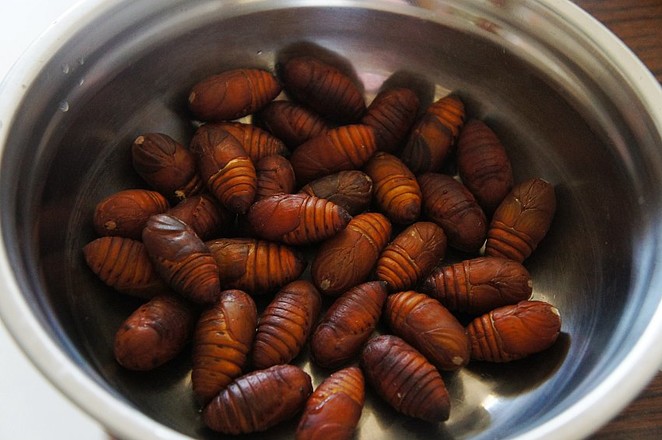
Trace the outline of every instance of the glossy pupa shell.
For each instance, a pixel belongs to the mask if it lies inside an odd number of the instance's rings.
[[[166,214],[158,214],[150,218],[142,234],[144,244],[148,254],[156,270],[172,289],[191,301],[202,304],[209,304],[216,301],[221,290],[218,269],[215,261],[208,248],[197,235],[194,230],[177,218]]]
[[[438,300],[451,311],[476,315],[486,313],[495,308],[510,304],[515,304],[531,297],[533,284],[531,277],[527,269],[520,263],[509,259],[498,257],[480,257],[466,260],[451,265],[437,266],[421,284],[421,291]]]
[[[84,246],[83,251],[85,260],[90,269],[96,274],[101,281],[121,293],[143,298],[150,298],[166,292],[170,289],[163,279],[157,273],[142,242],[128,238],[107,236],[96,239]]]
[[[342,171],[362,168],[377,150],[376,139],[374,129],[366,125],[355,124],[342,126],[329,130],[315,137],[300,145],[292,154],[290,158],[291,163],[297,177],[297,182],[302,185],[319,178]]]
[[[312,391],[312,383],[309,375],[298,367],[291,365],[277,365],[264,370],[260,370],[249,373],[231,383],[214,398],[204,409],[202,413],[202,419],[206,426],[215,431],[232,435],[260,432],[291,418],[301,411]]]
[[[369,340],[362,352],[360,364],[368,382],[384,400],[400,413],[432,423],[437,423],[445,421],[449,418],[451,406],[450,398],[443,379],[437,369],[419,352],[399,337],[392,335],[382,335]]]
[[[220,280],[225,287],[243,290],[253,295],[261,295],[275,292],[279,288],[288,283],[297,279],[305,269],[306,264],[299,252],[289,246],[276,242],[241,237],[237,238],[219,238],[205,242],[218,265]]]
[[[195,117],[203,121],[221,121],[238,119],[259,110],[278,95],[282,88],[277,78],[267,70],[243,68],[230,70],[206,77],[193,86],[188,97],[188,106]]]
[[[120,236],[140,240],[143,230],[150,216],[167,211],[170,206],[168,200],[160,193],[152,190],[140,189],[126,189],[114,193],[104,198],[96,204],[93,215],[93,225],[96,233],[101,236]]]
[[[255,199],[257,187],[257,179],[255,167],[253,162],[239,141],[227,131],[221,128],[216,124],[205,124],[197,129],[191,141],[191,150],[196,154],[199,173],[209,191],[231,212],[243,215]]]
[[[138,371],[148,371],[163,365],[178,355],[189,341],[194,325],[196,315],[192,306],[184,300],[173,295],[161,295],[155,297],[135,310],[120,326],[114,337],[114,355],[119,364],[128,369]]]
[[[257,311],[255,303],[249,295],[239,290],[227,290],[222,293],[218,301],[204,310],[199,317],[196,327],[194,336],[192,357],[193,363],[191,377],[193,392],[198,402],[204,405],[214,397],[236,378],[242,375],[247,368],[249,354],[255,335],[255,330],[257,322]]]
[[[374,188],[374,200],[379,210],[385,214],[394,224],[409,224],[417,220],[421,214],[422,198],[420,186],[414,175],[404,163],[394,155],[383,152],[377,152],[368,162],[364,168],[365,173],[372,179]]]
[[[366,280],[373,269],[380,254],[389,241],[392,229],[390,222],[385,216],[379,213],[367,212],[352,218],[345,229],[323,243],[318,250],[311,264],[311,276],[314,283],[324,295],[336,296]]]
[[[354,359],[359,353],[363,345],[369,338],[375,329],[382,313],[383,304],[387,296],[387,290],[383,283],[376,281],[371,281],[359,285],[342,294],[328,309],[317,326],[311,338],[311,356],[316,364],[325,368],[336,368]]]
[[[171,200],[182,200],[198,193],[203,189],[204,185],[197,171],[195,155],[180,143],[164,133],[143,133],[134,140],[131,150],[133,167],[136,171],[151,187]]]
[[[248,212],[246,219],[253,233],[262,239],[281,242],[292,245],[299,245],[310,244],[322,241],[333,236],[346,227],[351,217],[343,208],[327,200],[303,194],[280,194],[267,197],[254,203]]]
[[[283,100],[277,100],[270,103],[263,109],[259,113],[254,116],[253,122],[266,129],[275,136],[283,141],[290,149],[294,149],[301,144],[314,137],[323,133],[331,127],[322,117],[313,111],[301,105],[294,102]]]
[[[540,178],[532,178],[516,184],[511,191],[501,203],[495,212],[489,226],[485,251],[485,255],[509,258],[515,261],[522,262],[532,254],[549,230],[556,210],[556,198],[554,188],[552,184]]]
[[[375,128],[379,150],[394,154],[400,149],[401,145],[407,137],[411,128],[417,117],[420,103],[419,98],[413,90],[403,87],[381,90],[370,104],[361,122]]]
[[[467,365],[470,359],[470,343],[465,329],[450,311],[437,301],[424,294],[413,291],[406,291],[390,295],[385,303],[384,316],[387,323],[392,332],[410,344],[423,354],[426,358],[440,370],[449,371],[455,371]]]
[[[275,365],[289,363],[300,353],[310,334],[321,310],[322,302],[321,295],[310,281],[302,280],[297,280],[286,285],[278,292],[259,318],[256,336],[252,352],[252,361],[254,368],[259,369],[267,368]]]
[[[295,434],[295,440],[312,440],[324,438],[340,440],[352,438],[359,421],[365,401],[365,379],[359,367],[352,366],[333,373],[317,387],[307,401]]]
[[[415,287],[421,278],[425,276],[441,261],[445,254],[447,245],[446,236],[442,228],[431,222],[416,222],[399,233],[385,248],[380,254],[375,271],[377,278],[387,283],[391,291],[400,291]]]
[[[346,209],[350,215],[355,216],[367,210],[371,204],[373,193],[373,181],[367,174],[359,170],[342,171],[322,177],[311,182],[302,187],[299,192],[320,198],[326,199]]]
[[[464,121],[465,114],[464,103],[457,95],[448,95],[432,103],[414,125],[400,157],[416,175],[428,172],[439,172],[454,145]]]
[[[351,78],[335,66],[313,56],[301,56],[288,59],[280,65],[279,74],[283,82],[285,91],[296,101],[301,102],[321,115],[342,123],[349,123],[356,122],[362,117],[366,110],[364,98],[361,90]]]

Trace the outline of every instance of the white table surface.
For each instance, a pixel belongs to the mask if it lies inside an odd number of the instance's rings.
[[[0,440],[68,440],[73,439],[96,440],[108,440],[109,436],[105,434],[98,424],[68,400],[41,375],[18,347],[3,325],[0,322]],[[34,40],[67,9],[78,0],[22,0],[16,1],[2,0],[2,13],[0,13],[0,78],[4,77],[11,66],[29,45]]]

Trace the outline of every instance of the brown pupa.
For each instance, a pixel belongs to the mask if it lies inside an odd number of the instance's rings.
[[[194,116],[203,121],[218,121],[238,119],[258,111],[277,96],[281,92],[282,87],[276,77],[266,70],[245,68],[230,70],[204,78],[193,86],[188,97],[188,106]]]
[[[280,423],[293,417],[301,411],[312,391],[312,385],[310,376],[298,367],[291,365],[277,365],[264,370],[259,370],[245,375],[230,384],[217,395],[204,409],[202,413],[202,419],[206,426],[215,431],[223,433],[237,435],[264,431]]]
[[[293,169],[288,159],[280,155],[270,155],[262,158],[255,164],[257,179],[256,200],[260,200],[269,196],[277,194],[290,193],[294,192],[296,184],[296,177]]]
[[[205,242],[218,266],[221,285],[226,288],[239,289],[253,295],[260,295],[274,292],[286,284],[299,278],[306,266],[306,262],[302,258],[299,252],[286,245],[280,243],[249,238],[219,238]]]
[[[86,263],[102,282],[121,293],[142,298],[150,298],[163,293],[171,289],[157,273],[142,242],[124,237],[108,236],[96,239],[84,246],[83,252]]]
[[[187,198],[169,209],[166,213],[177,218],[191,227],[202,240],[205,240],[216,235],[220,232],[232,228],[234,221],[234,214],[221,205],[219,201],[214,197],[206,193],[202,193]]]
[[[390,291],[400,291],[415,287],[421,279],[427,275],[443,258],[446,252],[447,240],[443,229],[431,222],[416,222],[398,234],[386,247],[380,254],[375,271],[377,278],[387,283]]]
[[[532,178],[517,184],[501,203],[493,215],[488,231],[485,255],[490,256],[499,256],[522,262],[532,254],[549,230],[556,208],[556,199],[553,185],[541,178]]]
[[[208,304],[216,301],[221,290],[217,265],[209,249],[191,228],[180,220],[170,215],[164,214],[158,214],[150,218],[143,232],[143,242],[150,258],[157,272],[174,290],[193,302],[201,304]]]
[[[382,335],[369,340],[361,354],[360,364],[367,381],[378,394],[395,409],[402,414],[432,423],[437,423],[445,421],[449,418],[451,406],[450,398],[443,379],[437,369],[419,352],[399,337],[391,335]]]
[[[264,369],[275,365],[289,363],[300,353],[318,318],[322,304],[321,296],[313,284],[306,280],[296,280],[283,287],[269,304],[259,318],[256,336],[252,352],[252,362],[255,369]]]
[[[473,359],[494,362],[507,362],[523,358],[530,355],[547,349],[556,341],[560,332],[561,322],[560,314],[557,308],[544,301],[522,301],[517,304],[500,307],[473,320],[466,329],[468,333],[472,348],[471,355]]]
[[[326,199],[342,207],[347,210],[349,214],[353,216],[361,213],[368,209],[372,200],[373,190],[373,183],[371,178],[363,172],[358,170],[351,170],[347,171],[342,171],[320,178],[309,183],[300,189],[300,192],[320,198]]]
[[[253,123],[262,127],[284,142],[287,147],[294,149],[306,141],[323,133],[331,127],[321,116],[305,107],[294,102],[283,100],[277,100],[270,103],[257,114],[253,117]]]
[[[327,131],[322,134],[307,141],[294,150],[290,158],[291,163],[297,177],[297,182],[302,185],[319,178],[342,171],[362,168],[377,150],[376,140],[373,128],[366,125],[355,124],[342,126]]]
[[[446,234],[449,246],[466,252],[475,253],[480,249],[485,241],[487,230],[487,218],[473,196],[463,184],[449,176],[436,173],[426,173],[418,177],[419,183],[423,197],[423,211],[425,215],[440,226]]]
[[[374,187],[374,199],[378,209],[386,215],[393,223],[402,224],[409,224],[417,220],[421,214],[422,196],[420,187],[414,175],[401,160],[391,154],[383,152],[377,152],[368,162],[363,170],[372,179]]]
[[[219,394],[225,387],[242,374],[247,366],[249,353],[254,339],[257,322],[257,312],[255,303],[249,295],[239,290],[225,290],[220,296],[219,300],[202,312],[195,328],[192,357],[193,363],[191,377],[193,391],[198,402],[204,405]]]
[[[461,128],[464,123],[465,112],[463,103],[457,95],[449,95],[432,103],[421,117],[414,125],[401,155],[401,159],[416,175],[428,172],[436,172],[440,170],[459,134]]]
[[[350,77],[336,67],[321,60],[310,56],[300,56],[288,60],[280,65],[279,74],[283,83],[285,90],[294,100],[304,104],[319,114],[340,123],[355,123],[362,117],[366,110],[363,93]]]
[[[151,187],[171,200],[182,200],[200,192],[204,186],[197,171],[196,160],[193,153],[168,135],[161,133],[146,133],[137,137],[134,141],[131,148],[133,168]]]
[[[219,128],[217,124],[205,124],[197,129],[191,141],[191,150],[196,154],[199,173],[211,193],[228,209],[233,213],[244,214],[254,201],[257,188],[257,178],[254,164],[239,141],[227,131]]]
[[[485,122],[475,119],[467,122],[461,130],[457,145],[457,161],[458,171],[462,181],[475,197],[477,201],[486,213],[491,214],[511,190],[514,182],[511,164],[505,148],[495,133]]]
[[[380,254],[390,239],[392,228],[390,222],[383,214],[372,212],[367,212],[352,218],[345,229],[321,244],[311,264],[311,277],[314,283],[324,295],[336,296],[366,280],[373,269]]]
[[[313,333],[310,344],[312,360],[318,365],[324,368],[334,369],[354,359],[360,352],[363,345],[370,337],[378,324],[388,292],[384,283],[377,281],[371,281],[359,285],[349,290],[336,299],[326,312]]]
[[[401,145],[407,137],[411,128],[417,117],[420,103],[417,94],[410,89],[402,87],[398,87],[384,90],[378,93],[368,108],[360,122],[375,128],[378,148],[379,150],[394,154],[400,149]]]
[[[446,307],[453,312],[461,312],[475,315],[482,314],[499,307],[529,299],[532,293],[532,282],[529,272],[521,263],[501,257],[479,257],[444,266],[436,267],[421,284],[421,291],[438,300]]]
[[[454,371],[466,366],[470,359],[470,343],[465,329],[454,316],[440,303],[424,294],[413,291],[406,291],[390,295],[387,300],[384,311],[384,316],[389,327],[395,335],[400,337],[422,353],[428,360],[440,370]]]
[[[141,189],[128,189],[116,192],[106,197],[96,204],[93,216],[93,225],[97,234],[103,236],[120,236],[140,240],[142,231],[150,216],[164,212],[170,207],[166,198],[156,191]]]
[[[192,307],[184,300],[173,295],[161,295],[155,297],[132,313],[122,324],[116,333],[114,341],[114,355],[117,362],[125,368],[138,371],[148,371],[167,363],[180,353],[188,342],[192,333],[195,322],[195,314]]]
[[[346,227],[351,217],[343,208],[327,200],[303,194],[281,194],[268,197],[258,201],[253,204],[247,214],[246,219],[252,230],[258,237],[266,240],[277,241],[292,245],[302,245],[316,243],[331,237]]]
[[[309,398],[307,402],[295,434],[295,440],[310,440],[323,439],[346,440],[352,439],[360,418],[365,401],[365,379],[359,367],[352,366],[333,373],[320,384]]]
[[[224,122],[214,124],[215,129],[224,130],[237,139],[253,162],[256,163],[261,159],[267,156],[276,155],[281,155],[285,156],[289,155],[289,151],[286,146],[282,141],[265,130],[251,124],[236,122]]]

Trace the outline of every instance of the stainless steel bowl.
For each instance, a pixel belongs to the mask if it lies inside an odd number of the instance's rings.
[[[549,351],[506,366],[474,365],[446,378],[454,401],[450,421],[432,427],[401,417],[370,394],[357,437],[363,439],[404,438],[578,438],[593,432],[626,405],[640,391],[662,363],[662,272],[659,267],[662,256],[662,92],[657,82],[627,48],[599,24],[568,1],[484,1],[428,0],[414,1],[304,0],[268,1],[90,0],[77,6],[33,46],[3,84],[0,107],[1,183],[0,313],[11,333],[44,375],[113,434],[123,439],[219,438],[203,428],[191,396],[187,355],[153,374],[136,374],[121,370],[112,358],[111,343],[115,329],[137,304],[103,286],[85,267],[80,248],[94,237],[89,220],[96,200],[117,190],[140,184],[128,165],[131,140],[144,131],[161,131],[185,141],[192,133],[185,107],[188,88],[205,75],[241,66],[272,68],[279,58],[300,52],[331,53],[349,63],[372,97],[385,81],[412,84],[428,101],[454,90],[466,100],[469,114],[488,120],[508,147],[517,179],[539,175],[556,185],[559,209],[550,233],[527,264],[533,276],[535,297],[556,304],[563,314],[562,338]],[[293,421],[259,438],[283,438],[292,433]],[[318,384],[322,373],[306,365]]]

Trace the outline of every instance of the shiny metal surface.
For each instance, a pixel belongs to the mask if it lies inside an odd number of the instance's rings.
[[[189,358],[185,355],[165,368],[145,375],[122,371],[113,360],[111,346],[115,329],[137,304],[104,287],[85,267],[80,248],[94,237],[89,218],[97,200],[117,190],[141,184],[128,165],[131,141],[142,132],[161,131],[186,141],[193,131],[185,109],[187,89],[204,75],[244,65],[271,68],[279,60],[300,52],[311,52],[343,62],[362,82],[371,98],[385,82],[414,84],[425,103],[454,90],[467,102],[469,114],[488,120],[507,145],[517,180],[536,175],[555,184],[559,209],[550,232],[527,265],[534,279],[534,296],[554,303],[563,315],[562,337],[551,350],[507,366],[476,364],[445,378],[454,401],[449,422],[432,426],[401,417],[369,393],[357,438],[580,438],[598,428],[633,398],[662,363],[662,275],[660,271],[662,202],[658,189],[662,184],[662,90],[639,62],[608,32],[570,3],[555,1],[294,1],[175,1],[138,0],[115,2],[89,1],[73,12],[29,53],[3,86],[0,111],[2,232],[0,313],[7,326],[40,369],[72,399],[121,438],[220,438],[202,426],[190,391]],[[291,421],[259,438],[287,438],[296,424]],[[305,364],[318,385],[325,373]]]

